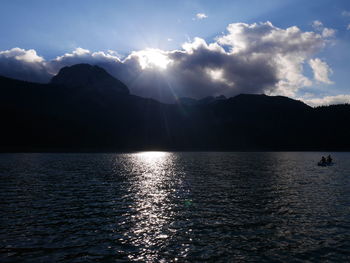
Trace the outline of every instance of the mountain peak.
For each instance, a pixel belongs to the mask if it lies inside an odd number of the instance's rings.
[[[100,67],[95,65],[85,64],[75,64],[77,65],[63,67],[57,75],[52,78],[50,84],[61,85],[68,87],[83,87],[87,89],[99,91],[108,91],[112,90],[118,92],[118,93],[129,94],[129,90],[127,86],[123,83],[109,74],[106,70]]]

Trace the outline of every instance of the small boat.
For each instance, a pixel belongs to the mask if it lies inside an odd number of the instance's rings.
[[[326,159],[323,155],[321,159],[317,164],[319,166],[325,167],[327,166],[331,166],[335,163],[333,163],[333,158],[332,160],[331,155],[328,155],[328,156]]]
[[[335,163],[331,162],[322,162],[320,161],[316,164],[319,166],[325,167],[327,166],[331,166]]]

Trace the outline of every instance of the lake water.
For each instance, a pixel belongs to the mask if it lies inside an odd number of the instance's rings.
[[[0,262],[7,262],[182,262],[244,262],[248,261],[267,262],[305,261],[316,262],[324,261],[345,262],[350,260],[350,153],[331,153],[337,163],[329,168],[315,165],[323,153],[286,153],[282,152],[268,153],[212,153],[142,152],[126,154],[0,154]]]

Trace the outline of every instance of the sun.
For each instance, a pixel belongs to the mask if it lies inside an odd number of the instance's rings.
[[[153,68],[157,68],[165,70],[170,63],[172,62],[164,52],[164,51],[157,49],[147,49],[137,52],[139,63],[142,69]]]

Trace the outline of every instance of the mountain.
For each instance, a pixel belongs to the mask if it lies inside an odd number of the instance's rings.
[[[116,92],[125,94],[129,94],[129,90],[127,86],[123,83],[109,74],[102,68],[98,66],[94,66],[87,64],[78,64],[68,67],[63,67],[56,76],[53,77],[50,84],[57,85],[74,88],[75,87],[84,87],[85,90],[89,90],[97,92]]]
[[[146,150],[291,150],[350,150],[350,105],[341,105],[313,108],[299,101],[287,97],[243,94],[230,98],[219,98],[199,100],[193,104],[180,103],[176,104],[166,104],[153,100],[130,95],[126,86],[99,67],[87,65],[76,65],[61,70],[49,84],[39,84],[0,77],[0,116],[1,120],[0,139],[0,151],[123,151]]]

